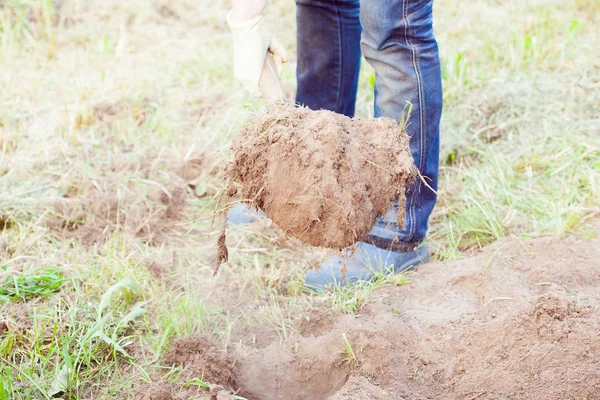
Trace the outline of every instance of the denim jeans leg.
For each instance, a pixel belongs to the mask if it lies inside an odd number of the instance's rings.
[[[410,147],[415,163],[428,185],[437,190],[439,158],[439,125],[442,109],[442,96],[441,73],[437,42],[433,33],[432,0],[362,0],[360,16],[363,31],[361,43],[363,53],[368,62],[374,67],[376,73],[375,94],[375,117],[387,116],[401,121],[404,112],[408,112],[408,101],[413,107],[408,121],[407,132],[410,137]],[[379,219],[369,238],[376,245],[400,241],[411,246],[424,240],[428,227],[428,220],[436,201],[436,194],[419,179],[407,192],[406,228],[402,229],[397,225],[396,209],[392,209],[383,217]]]
[[[359,18],[359,0],[297,0],[297,54],[298,54],[296,103],[315,110],[326,109],[352,117],[354,114],[361,55],[360,44],[361,28]]]

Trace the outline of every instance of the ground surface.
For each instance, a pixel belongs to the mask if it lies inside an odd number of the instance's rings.
[[[61,1],[0,1],[0,399],[78,399],[400,399],[600,399],[600,275],[599,254],[600,66],[598,17],[600,6],[597,0],[436,1],[435,27],[441,49],[444,84],[440,200],[433,216],[428,241],[436,261],[412,273],[317,295],[302,290],[303,275],[333,252],[304,245],[284,235],[267,219],[228,230],[229,260],[213,278],[219,222],[212,215],[223,206],[224,169],[231,158],[229,145],[244,123],[265,108],[259,101],[246,96],[232,79],[230,39],[225,21],[226,5],[201,0]],[[284,73],[284,85],[293,93],[295,57],[294,2],[271,1],[265,22],[290,50],[291,60]],[[357,109],[360,117],[372,116],[373,71],[364,63]]]
[[[279,340],[260,343],[247,354],[234,356],[236,363],[224,353],[219,355],[207,345],[205,337],[187,338],[176,342],[177,361],[184,366],[184,373],[191,377],[204,371],[212,379],[238,388],[241,395],[249,399],[416,399],[480,398],[501,399],[596,399],[600,393],[600,370],[596,367],[600,357],[600,256],[598,239],[583,243],[572,240],[544,239],[505,239],[495,243],[476,256],[459,261],[431,264],[410,275],[411,284],[386,286],[375,292],[370,303],[353,315],[338,314],[325,307],[311,310],[299,320],[293,345],[282,345]],[[344,337],[352,350],[350,354],[344,344]]]

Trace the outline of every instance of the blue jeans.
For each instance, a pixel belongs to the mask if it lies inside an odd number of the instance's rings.
[[[326,109],[350,116],[354,115],[361,51],[376,72],[374,117],[390,117],[400,121],[408,102],[413,105],[407,128],[411,150],[415,163],[428,185],[437,190],[439,158],[439,125],[442,109],[441,71],[437,43],[433,33],[432,0],[297,0],[298,63],[297,75],[298,87],[296,102],[312,109]],[[396,219],[397,204],[379,219],[366,240],[382,248],[399,248],[400,252],[416,245],[425,239],[429,218],[436,201],[436,194],[418,179],[407,191],[406,228],[401,230]]]

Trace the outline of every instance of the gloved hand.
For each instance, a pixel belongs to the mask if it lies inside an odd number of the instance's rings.
[[[230,13],[227,19],[233,35],[234,63],[234,77],[240,81],[246,89],[256,96],[261,98],[261,92],[259,86],[259,82],[263,68],[267,51],[271,53],[279,74],[281,73],[281,64],[287,62],[287,54],[282,44],[278,41],[266,30],[261,25],[261,16],[242,22],[232,22]]]

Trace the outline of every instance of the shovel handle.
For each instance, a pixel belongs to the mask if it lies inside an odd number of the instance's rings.
[[[259,87],[262,93],[263,97],[267,102],[276,104],[281,103],[288,103],[284,93],[283,87],[279,77],[275,63],[270,52],[267,52],[263,69],[259,82]]]

